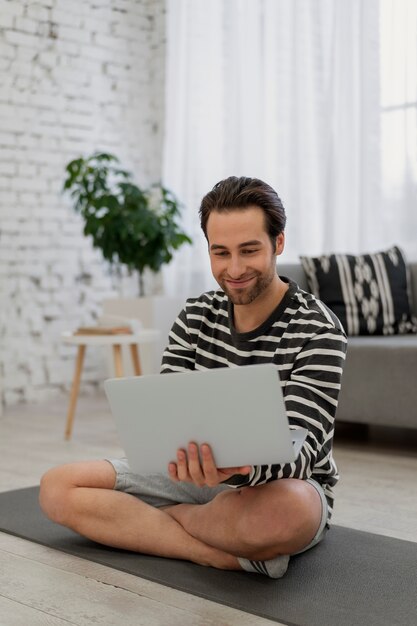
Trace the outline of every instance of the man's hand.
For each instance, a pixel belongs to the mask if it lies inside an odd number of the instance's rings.
[[[251,466],[236,467],[228,468],[217,468],[214,461],[210,446],[204,443],[200,447],[201,464],[197,444],[189,443],[187,452],[183,449],[177,450],[177,463],[171,462],[168,467],[168,472],[171,479],[176,482],[180,481],[191,482],[201,487],[206,486],[213,487],[226,480],[236,474],[249,474],[251,470]]]

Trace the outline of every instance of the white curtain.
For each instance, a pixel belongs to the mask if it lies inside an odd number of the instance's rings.
[[[405,166],[403,177],[409,176],[408,192],[397,193],[397,211],[404,211],[395,231],[387,227],[392,221],[382,176],[385,166],[381,119],[381,33],[385,32],[380,26],[381,0],[316,0],[168,0],[164,181],[184,202],[183,226],[195,241],[192,247],[181,250],[165,274],[165,288],[168,293],[187,295],[213,286],[209,269],[206,244],[200,230],[197,210],[202,197],[219,180],[230,175],[259,177],[271,184],[282,198],[288,217],[286,250],[282,260],[295,261],[299,254],[319,254],[334,251],[355,253],[375,250],[396,243],[406,248],[415,245],[407,235],[409,193],[415,193],[415,179]]]
[[[384,226],[391,236],[392,240],[400,242],[410,259],[417,259],[417,0],[381,0],[381,106],[382,206]]]

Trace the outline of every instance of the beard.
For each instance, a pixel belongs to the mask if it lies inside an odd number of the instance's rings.
[[[275,261],[269,272],[267,273],[255,272],[257,273],[251,272],[254,276],[255,280],[253,284],[247,287],[244,287],[240,289],[229,289],[226,281],[224,277],[219,278],[219,282],[220,286],[234,305],[246,305],[250,304],[266,290],[273,280],[276,272],[275,267]]]

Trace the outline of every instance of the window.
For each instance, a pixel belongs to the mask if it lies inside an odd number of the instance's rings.
[[[414,204],[416,200],[415,191],[417,184],[417,0],[381,0],[381,45],[380,49],[381,69],[381,152],[382,192],[385,200],[391,207],[400,206],[414,188]]]

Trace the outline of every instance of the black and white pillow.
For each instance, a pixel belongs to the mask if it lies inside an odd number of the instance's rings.
[[[348,335],[381,335],[404,334],[417,331],[417,320],[411,317],[408,272],[404,255],[398,247],[394,246],[389,250],[373,254],[358,255],[334,254],[318,257],[300,257],[311,292],[325,303],[338,316]]]

